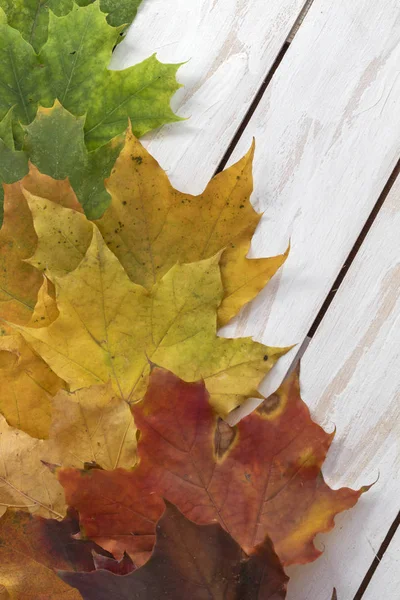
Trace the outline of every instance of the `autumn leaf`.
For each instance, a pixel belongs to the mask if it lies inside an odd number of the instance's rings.
[[[32,351],[20,335],[0,337],[0,411],[6,418],[9,424],[28,433],[33,437],[44,438],[48,436],[52,412],[51,399],[58,391],[63,383],[50,369],[45,362]]]
[[[313,544],[315,534],[332,530],[336,514],[353,506],[366,488],[356,491],[345,488],[333,490],[324,482],[321,467],[333,438],[312,421],[307,408],[300,398],[297,373],[293,374],[274,395],[266,399],[256,411],[231,428],[217,416],[208,403],[208,397],[203,383],[184,383],[175,376],[161,369],[153,369],[149,388],[143,402],[132,407],[136,425],[140,431],[138,446],[138,465],[132,472],[119,469],[113,471],[61,469],[57,474],[65,490],[67,503],[78,510],[82,527],[86,535],[118,556],[126,550],[137,564],[143,564],[152,548],[155,525],[163,510],[160,495],[174,503],[189,518],[201,525],[217,520],[248,554],[269,535],[283,564],[306,563],[316,559],[321,553]],[[127,530],[135,535],[126,536]]]
[[[93,559],[96,570],[106,570],[117,575],[127,575],[137,569],[133,562],[129,555],[125,553],[123,557],[119,560],[114,559],[104,555],[93,552]]]
[[[22,509],[47,517],[62,518],[65,511],[65,501],[63,491],[55,476],[41,461],[45,458],[48,441],[35,439],[23,432],[8,425],[4,417],[0,416],[0,514],[4,514],[7,508]],[[58,458],[57,454],[52,458]]]
[[[80,594],[61,581],[56,573],[56,569],[65,569],[77,571],[95,571],[93,552],[102,553],[102,558],[111,558],[111,556],[92,542],[77,540],[73,537],[80,531],[77,516],[72,510],[68,514],[61,522],[54,519],[35,517],[23,512],[8,512],[0,521],[0,584],[10,591],[12,600],[29,600],[33,599],[54,600],[81,600]]]
[[[250,242],[244,235],[243,239],[231,244],[226,251],[222,254],[220,263],[222,282],[224,290],[224,296],[218,311],[219,325],[226,325],[232,318],[238,314],[239,310],[251,300],[256,297],[261,290],[284,263],[289,254],[289,248],[284,254],[269,258],[253,259],[248,259],[247,254],[250,248]]]
[[[242,160],[213,178],[203,193],[197,196],[182,193],[172,187],[165,173],[135,137],[128,131],[125,146],[118,159],[106,186],[112,198],[111,205],[97,224],[107,244],[119,259],[132,281],[149,289],[177,262],[193,262],[209,258],[224,249],[221,259],[222,279],[226,290],[224,302],[219,312],[220,325],[224,324],[239,311],[241,307],[255,297],[286,259],[287,254],[272,258],[252,260],[246,258],[252,236],[261,217],[252,207],[250,200],[253,187],[252,170],[254,145]]]
[[[104,385],[78,390],[74,393],[70,393],[65,390],[60,390],[53,400],[53,412],[49,438],[43,458],[48,462],[70,465],[82,466],[86,463],[92,463],[105,469],[114,469],[119,466],[127,468],[133,467],[136,461],[136,429],[131,412],[127,404],[114,394],[111,385]]]
[[[4,418],[0,416],[0,504],[3,514],[6,508],[22,509],[47,517],[62,517],[65,510],[65,503],[63,491],[54,474],[49,469],[46,464],[68,465],[78,467],[84,467],[86,463],[92,463],[105,469],[111,469],[121,466],[128,468],[133,467],[136,461],[136,430],[131,412],[125,402],[115,396],[110,385],[106,386],[97,386],[72,393],[62,390],[57,393],[49,406],[49,401],[43,402],[42,411],[50,409],[51,423],[47,441],[34,439],[22,431],[7,424]],[[29,421],[29,412],[20,415],[21,423],[27,430],[44,423],[44,419]],[[6,409],[10,412],[14,406],[14,402],[18,401],[22,411],[29,402],[29,398],[21,397],[12,399],[11,405]],[[5,405],[7,401],[6,390],[1,389]],[[39,400],[35,410],[39,412]]]
[[[31,214],[19,184],[15,184],[5,187],[4,220],[0,233],[0,315],[3,334],[10,330],[4,325],[4,318],[17,323],[28,323],[34,310],[39,290],[43,282],[43,275],[30,265],[24,262],[34,251],[37,239],[32,220]]]
[[[112,54],[112,50],[119,36],[118,30],[110,26],[96,1],[88,6],[80,8],[76,7],[64,17],[58,17],[50,11],[49,18],[48,40],[37,55],[30,44],[24,40],[18,31],[7,25],[0,25],[1,74],[3,85],[0,101],[0,115],[3,116],[13,105],[15,119],[27,126],[34,118],[39,104],[46,107],[51,107],[57,97],[65,108],[77,116],[86,111],[85,139],[90,149],[100,147],[125,130],[130,116],[136,135],[142,135],[146,132],[165,123],[181,120],[172,111],[169,104],[171,97],[179,87],[175,77],[179,65],[160,64],[154,56],[133,67],[119,71],[112,71],[107,68]]]
[[[38,194],[45,197],[51,197],[53,203],[78,211],[82,210],[71,187],[67,181],[57,181],[39,172],[34,166],[30,165],[28,174],[19,182],[5,186],[5,216],[0,235],[0,334],[11,333],[12,329],[5,324],[5,320],[9,320],[15,323],[28,323],[33,320],[43,325],[43,314],[34,316],[35,306],[41,291],[42,309],[50,293],[41,273],[26,262],[35,251],[37,243],[37,235],[33,226],[32,215],[25,198],[24,193]],[[46,312],[52,309],[48,306]]]
[[[84,600],[108,600],[116,596],[121,600],[135,598],[139,600],[152,600],[160,598],[171,600],[212,598],[216,600],[252,600],[256,597],[260,600],[283,600],[286,596],[286,586],[287,578],[271,545],[268,541],[251,556],[246,556],[238,544],[217,524],[198,526],[187,519],[171,504],[167,503],[167,509],[157,525],[157,540],[153,554],[145,566],[123,577],[106,571],[75,573],[59,572],[60,577],[66,582],[79,590]]]
[[[15,327],[58,376],[69,384],[72,391],[79,388],[112,381],[115,392],[130,403],[143,397],[151,361],[170,369],[186,380],[194,381],[204,377],[214,405],[222,414],[227,414],[247,397],[258,396],[257,388],[264,376],[286,350],[264,346],[249,339],[224,339],[216,336],[216,313],[222,297],[222,290],[218,255],[201,262],[174,266],[148,293],[143,287],[132,283],[118,260],[105,244],[94,224],[92,240],[85,257],[75,256],[80,261],[76,269],[61,277],[52,266],[52,258],[57,252],[56,248],[62,240],[69,256],[69,249],[79,237],[66,240],[55,235],[54,222],[62,232],[64,220],[66,231],[73,219],[85,219],[77,213],[48,201],[27,195],[28,201],[32,208],[36,230],[40,236],[34,261],[38,265],[38,253],[49,256],[45,271],[56,286],[59,316],[50,326],[36,329],[29,327]]]
[[[50,10],[58,16],[64,16],[73,9],[74,4],[72,0],[39,0],[15,0],[0,0],[0,7],[4,10],[6,18],[10,26],[19,30],[26,41],[32,45],[37,52],[47,40],[47,36]],[[130,24],[135,17],[137,9],[140,4],[141,0],[100,0],[100,8],[103,12],[108,13],[107,20],[111,25],[117,27],[123,25]],[[79,0],[75,3],[82,7],[89,4],[94,0]]]
[[[26,261],[40,271],[45,271],[49,277],[66,275],[75,269],[84,258],[90,245],[93,234],[93,225],[79,212],[72,209],[66,209],[50,200],[46,200],[32,194],[26,190],[22,190],[29,205],[33,219],[35,229],[38,239],[34,253]]]
[[[36,196],[52,199],[52,201],[61,206],[83,213],[83,210],[70,183],[67,179],[59,180],[47,175],[39,170],[35,165],[29,162],[29,173],[19,182],[14,187],[16,189],[20,188],[22,195],[24,190]]]

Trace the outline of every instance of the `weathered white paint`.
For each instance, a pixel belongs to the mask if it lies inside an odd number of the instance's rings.
[[[292,246],[291,255],[281,272],[251,306],[243,311],[238,319],[223,332],[228,335],[253,335],[261,341],[274,345],[288,345],[302,342],[398,159],[400,152],[400,16],[398,0],[358,0],[354,2],[332,2],[328,0],[315,0],[241,139],[233,158],[237,159],[248,147],[253,136],[257,139],[254,204],[267,211],[253,243],[253,256],[266,256],[282,252],[291,236]],[[262,391],[267,393],[275,388],[293,357],[294,351],[282,360]]]
[[[334,487],[344,484],[355,487],[378,480],[371,490],[363,497],[356,508],[337,519],[338,525],[335,531],[324,538],[325,551],[323,556],[312,565],[296,569],[288,600],[330,599],[329,592],[336,585],[339,600],[352,600],[399,509],[400,487],[400,342],[400,176],[391,191],[322,322],[303,357],[301,380],[303,397],[310,407],[316,419],[330,431],[335,424],[338,431],[324,469],[325,476]],[[395,595],[387,594],[382,574],[380,594],[366,596],[371,599],[399,600],[400,572],[397,568],[392,577],[397,580],[397,590]]]
[[[388,600],[398,600],[400,595],[399,579],[400,567],[400,530],[398,530],[382,559],[363,597],[363,600],[377,600],[381,599]]]
[[[115,52],[113,68],[122,68],[133,64],[156,52],[162,62],[189,62],[181,67],[178,77],[185,87],[178,92],[172,102],[173,108],[182,116],[191,118],[186,122],[165,127],[160,131],[147,137],[146,145],[168,172],[174,184],[181,190],[199,194],[212,176],[264,79],[269,71],[303,7],[306,0],[148,0],[143,3],[126,39]]]

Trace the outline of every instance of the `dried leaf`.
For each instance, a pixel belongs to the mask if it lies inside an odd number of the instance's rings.
[[[47,328],[16,327],[28,342],[57,374],[70,385],[72,390],[83,387],[112,381],[115,390],[121,397],[130,402],[143,398],[151,361],[170,369],[186,380],[194,381],[204,377],[214,405],[224,415],[249,397],[258,395],[257,388],[264,376],[287,349],[269,348],[248,338],[232,340],[216,337],[216,312],[222,298],[222,290],[218,263],[219,256],[196,263],[175,266],[156,284],[150,294],[142,287],[131,282],[118,260],[105,244],[97,228],[93,226],[93,239],[84,258],[74,271],[61,277],[51,272],[49,267],[46,272],[56,286],[59,317]],[[34,202],[35,227],[41,235],[40,243],[49,244],[47,254],[51,257],[51,244],[55,242],[53,220],[46,216],[54,209],[55,222],[70,221],[71,211],[35,197]],[[47,237],[41,234],[47,226]]]
[[[136,461],[136,430],[131,412],[125,402],[115,396],[110,385],[79,390],[73,394],[61,389],[53,400],[52,420],[48,440],[40,440],[34,439],[22,431],[10,427],[2,416],[0,419],[0,505],[4,512],[6,508],[23,508],[33,513],[45,516],[62,517],[65,510],[65,502],[63,492],[54,474],[45,464],[54,464],[84,467],[86,463],[92,462],[102,468],[111,469],[121,466],[128,468],[133,467]],[[24,420],[22,424],[28,429],[32,428],[34,423],[26,425]],[[28,402],[28,398],[22,398],[20,402]],[[28,419],[29,413],[23,415],[23,419]],[[42,409],[48,408],[48,403]]]
[[[23,260],[33,254],[36,245],[37,237],[33,227],[32,218],[29,208],[18,183],[5,187],[4,220],[0,233],[0,315],[3,335],[11,330],[5,326],[4,319],[19,323],[28,323],[32,316],[37,299],[38,292],[43,282],[43,275]]]
[[[6,422],[4,417],[0,416],[0,514],[4,513],[7,508],[22,509],[47,517],[62,518],[65,511],[65,503],[63,491],[55,476],[41,461],[46,455],[47,441],[32,438],[27,434],[11,427]]]
[[[37,52],[47,40],[49,17],[50,10],[58,16],[63,16],[67,14],[71,11],[74,5],[73,0],[40,0],[39,5],[37,0],[0,0],[0,6],[5,12],[5,16],[10,26],[19,30],[26,41],[30,43]],[[117,27],[123,25],[130,24],[135,17],[137,9],[140,4],[141,0],[100,0],[100,7],[103,12],[108,13],[107,20],[110,24]],[[82,6],[89,4],[94,0],[79,0],[75,3]]]
[[[118,561],[112,558],[93,552],[93,559],[96,570],[106,570],[111,572],[117,575],[127,575],[137,569],[130,557],[125,553],[123,557]]]
[[[252,600],[256,597],[260,600],[283,600],[286,596],[286,586],[287,578],[268,540],[254,555],[247,557],[236,542],[217,524],[199,526],[186,519],[173,505],[167,503],[167,509],[157,525],[157,540],[153,554],[148,563],[143,567],[123,577],[103,570],[89,573],[71,573],[61,572],[60,577],[66,582],[79,590],[85,600],[106,600],[117,597],[121,600],[152,600],[162,598],[166,600],[178,600],[189,598],[196,600],[211,598],[218,600]]]
[[[6,418],[9,424],[28,433],[33,437],[44,438],[48,436],[51,420],[52,409],[51,404],[51,397],[55,395],[61,387],[63,383],[50,369],[45,362],[32,351],[20,335],[0,337],[0,411]]]
[[[132,408],[140,435],[138,445],[138,466],[131,472],[120,469],[111,471],[62,469],[57,473],[66,493],[67,503],[79,511],[81,525],[87,536],[118,556],[126,550],[137,564],[143,564],[152,548],[155,525],[163,510],[161,495],[173,503],[189,518],[201,525],[217,520],[248,554],[269,535],[283,564],[306,563],[315,559],[321,554],[312,543],[316,534],[332,529],[336,514],[353,506],[366,488],[356,491],[345,488],[334,491],[323,480],[321,467],[333,438],[310,419],[309,411],[300,398],[297,373],[284,383],[278,392],[264,401],[260,408],[237,425],[234,436],[221,438],[220,421],[209,405],[206,391],[202,383],[186,384],[165,370],[155,369],[151,376],[149,389],[143,402]]]
[[[14,513],[10,512],[0,520],[0,583],[10,590],[12,600],[61,600],[81,600],[80,594],[61,581],[57,576],[55,569],[65,569],[79,571],[90,571],[95,569],[92,552],[103,553],[107,559],[107,553],[92,542],[77,540],[73,538],[79,531],[77,515],[71,510],[66,518],[60,522],[53,519],[46,519],[32,516],[26,513],[20,512]]]
[[[211,181],[204,192],[197,197],[180,192],[172,187],[165,173],[135,137],[128,131],[124,148],[106,185],[112,199],[111,205],[97,224],[107,244],[120,260],[132,281],[150,289],[176,262],[194,262],[208,258],[223,250],[221,268],[226,298],[219,312],[220,324],[225,323],[259,292],[285,260],[286,255],[270,259],[250,260],[246,258],[252,236],[261,217],[251,206],[250,197],[253,188],[252,169],[254,146],[241,161],[218,175]]]
[[[78,390],[74,393],[69,393],[62,389],[53,399],[53,417],[50,432],[50,439],[45,457],[48,462],[56,462],[68,465],[82,466],[87,462],[91,462],[105,469],[114,469],[121,465],[127,468],[133,467],[136,461],[136,429],[131,411],[125,402],[114,395],[111,385],[106,385]]]
[[[12,332],[11,328],[7,327],[5,320],[27,324],[33,319],[43,325],[42,313],[34,317],[35,306],[40,291],[42,295],[41,302],[47,302],[51,296],[51,292],[44,281],[41,273],[26,262],[29,257],[34,253],[37,245],[37,237],[33,224],[31,212],[25,198],[24,193],[37,194],[46,198],[50,197],[53,202],[76,211],[82,210],[71,187],[67,181],[57,181],[39,172],[35,166],[29,165],[29,172],[20,182],[5,186],[5,215],[0,234],[0,334]],[[49,301],[46,313],[54,312],[55,306],[51,307]]]

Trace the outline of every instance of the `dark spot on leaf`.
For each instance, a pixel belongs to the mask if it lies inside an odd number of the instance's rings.
[[[263,359],[264,361],[268,361],[268,355],[264,355]]]
[[[220,418],[219,418],[217,422],[214,437],[214,444],[215,452],[218,458],[223,458],[233,444],[237,434],[236,428],[233,428]]]
[[[279,395],[275,393],[271,395],[263,401],[263,403],[258,407],[257,411],[261,414],[266,414],[266,415],[270,414],[275,411],[278,407],[280,403],[280,399]]]

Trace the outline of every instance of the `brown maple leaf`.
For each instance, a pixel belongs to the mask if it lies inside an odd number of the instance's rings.
[[[0,584],[10,591],[12,600],[29,600],[33,599],[54,600],[79,600],[81,597],[79,593],[70,588],[57,577],[54,569],[65,569],[77,571],[91,571],[96,569],[93,558],[93,552],[101,554],[103,558],[111,560],[112,556],[92,542],[74,539],[79,529],[77,514],[71,509],[63,521],[32,516],[26,513],[20,512],[15,513],[9,512],[0,520]]]
[[[283,600],[286,596],[286,588],[287,578],[269,540],[259,547],[253,555],[247,557],[238,544],[217,524],[199,526],[185,518],[173,505],[168,503],[166,511],[157,525],[157,539],[153,554],[145,566],[125,576],[99,570],[91,573],[59,573],[60,577],[68,584],[78,589],[84,600],[109,600],[116,597],[120,600],[130,600],[134,598],[138,600],[180,600],[184,599],[201,600],[208,598],[219,600]]]
[[[333,528],[335,514],[353,506],[365,489],[354,491],[347,488],[333,490],[324,482],[321,469],[333,437],[312,421],[308,409],[300,398],[298,376],[294,373],[274,395],[266,399],[258,409],[232,429],[217,416],[208,402],[208,395],[203,383],[185,383],[167,371],[157,368],[152,371],[149,388],[143,401],[131,408],[140,433],[138,448],[139,464],[133,471],[118,469],[113,471],[62,469],[57,474],[65,490],[67,503],[79,511],[81,524],[86,535],[118,556],[126,549],[137,564],[143,564],[148,558],[154,542],[155,525],[163,510],[162,495],[175,504],[187,517],[202,525],[217,520],[241,546],[249,554],[269,535],[283,564],[310,562],[321,555],[312,542],[316,534]]]

